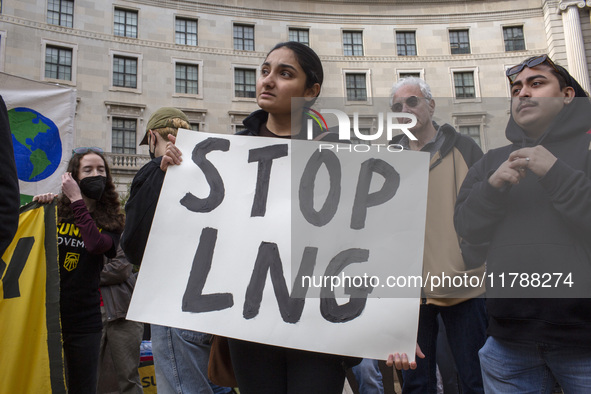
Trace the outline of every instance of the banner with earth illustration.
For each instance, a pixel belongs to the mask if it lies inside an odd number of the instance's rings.
[[[67,164],[71,156],[71,151],[73,144],[75,107],[76,103],[76,91],[70,88],[38,82],[3,73],[0,73],[0,93],[6,103],[12,135],[21,195],[21,205],[30,201],[34,195],[49,192],[58,193],[61,185],[61,174],[65,172]]]

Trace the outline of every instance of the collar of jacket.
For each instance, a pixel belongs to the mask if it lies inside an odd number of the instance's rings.
[[[443,159],[446,156],[451,152],[456,143],[457,138],[459,137],[459,133],[454,129],[454,127],[446,123],[440,126],[435,122],[433,120],[433,125],[437,131],[440,127],[443,135],[444,141],[441,147],[437,153],[433,156],[434,160],[430,163],[430,170],[437,166]],[[397,144],[404,136],[404,134],[400,134],[395,136],[394,136],[390,142],[390,144]]]

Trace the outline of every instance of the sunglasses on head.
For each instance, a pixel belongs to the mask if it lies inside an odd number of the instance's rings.
[[[548,64],[550,66],[560,75],[563,75],[558,68],[546,54],[538,56],[528,60],[515,66],[511,67],[506,71],[506,75],[509,80],[511,84],[516,80],[517,74],[521,72],[525,67],[532,68],[544,63]]]
[[[422,99],[429,100],[429,99],[422,97],[415,96],[411,96],[407,98],[404,102],[407,106],[408,107],[412,108],[416,107],[419,103],[419,100]],[[394,103],[392,104],[392,108],[393,112],[401,112],[403,108],[403,103],[399,102],[398,103]]]
[[[102,149],[98,147],[79,147],[72,150],[73,155],[74,154],[85,154],[89,152],[99,153],[102,154],[104,153],[103,149]]]

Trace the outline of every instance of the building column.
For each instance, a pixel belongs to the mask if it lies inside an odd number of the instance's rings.
[[[588,5],[591,6],[591,1],[579,0],[561,0],[559,7],[562,16],[564,31],[568,68],[569,72],[580,84],[587,92],[591,92],[591,86],[589,78],[589,73],[586,58],[583,38],[578,8],[583,8]]]

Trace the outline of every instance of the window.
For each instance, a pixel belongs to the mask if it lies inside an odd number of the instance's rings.
[[[113,58],[113,86],[120,87],[136,89],[137,87],[137,74],[138,62],[137,58],[127,57],[115,55]]]
[[[114,117],[112,121],[112,146],[111,150],[114,153],[136,154],[136,129],[137,121],[134,119],[116,118]]]
[[[363,56],[363,47],[362,32],[344,31],[343,34],[343,40],[344,56]]]
[[[302,43],[309,46],[309,30],[307,29],[290,28],[289,31],[289,41],[293,41]]]
[[[417,55],[415,35],[415,32],[396,32],[397,52],[398,56],[415,56]]]
[[[114,15],[114,35],[124,37],[137,38],[138,16],[137,11],[127,10],[123,9],[115,8]]]
[[[514,51],[525,50],[525,46],[523,30],[523,26],[515,26],[511,27],[503,27],[503,33],[505,45],[505,51]]]
[[[453,30],[449,32],[450,46],[451,50],[451,54],[469,54],[470,52],[469,34],[468,30]]]
[[[481,141],[480,130],[480,126],[468,125],[470,126],[459,126],[459,132],[470,137],[475,141],[478,146],[482,148]]]
[[[401,72],[399,75],[399,79],[414,77],[417,78],[421,78],[421,74],[418,72]]]
[[[254,26],[247,25],[243,25],[235,24],[233,29],[234,39],[234,49],[239,50],[254,51]]]
[[[197,46],[197,22],[198,21],[184,18],[176,18],[175,23],[175,43],[181,45]]]
[[[199,79],[199,66],[191,64],[177,63],[175,66],[175,93],[198,95],[199,93],[199,89],[198,85]]]
[[[455,72],[453,73],[455,93],[455,98],[472,98],[476,97],[476,93],[474,79],[474,72],[470,71],[465,72]]]
[[[73,26],[74,0],[48,0],[47,7],[47,23],[60,26],[72,28]]]
[[[347,73],[345,76],[346,83],[347,99],[349,101],[367,101],[367,96],[366,73]]]
[[[242,68],[235,68],[234,71],[234,96],[239,97],[245,97],[254,98],[256,94],[256,79],[257,81],[256,71],[252,69]]]
[[[190,123],[191,130],[195,131],[199,131],[200,127],[200,124],[198,123]]]
[[[73,57],[71,48],[65,48],[47,45],[45,52],[45,78],[64,80],[71,81],[72,79],[72,65]]]

